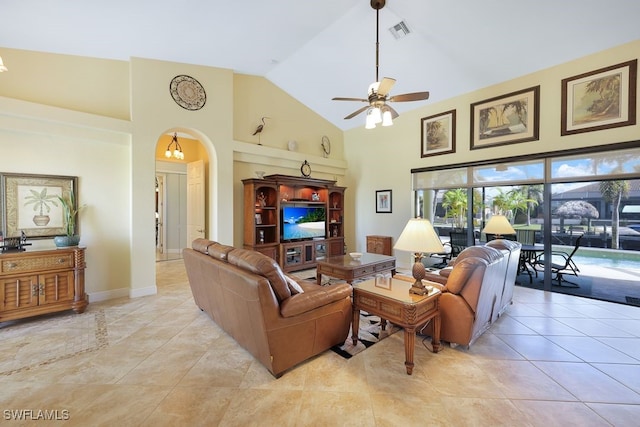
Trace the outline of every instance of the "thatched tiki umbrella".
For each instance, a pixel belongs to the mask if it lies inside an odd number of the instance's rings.
[[[555,214],[560,216],[562,222],[560,227],[564,228],[564,218],[587,218],[588,222],[588,227],[587,231],[589,232],[591,227],[591,219],[595,219],[599,218],[599,211],[591,204],[582,200],[572,200],[564,203],[556,209]]]

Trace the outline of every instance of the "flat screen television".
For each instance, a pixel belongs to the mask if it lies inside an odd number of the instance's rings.
[[[326,221],[326,213],[324,207],[312,206],[296,207],[298,206],[284,206],[282,209],[282,240],[299,240],[325,237]]]

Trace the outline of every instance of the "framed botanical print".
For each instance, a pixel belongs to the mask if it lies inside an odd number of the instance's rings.
[[[1,210],[3,233],[5,237],[19,237],[23,231],[27,237],[36,238],[46,238],[66,234],[66,229],[63,218],[63,209],[58,197],[69,198],[72,191],[77,196],[77,177],[66,176],[33,175],[17,174],[1,174],[2,187]]]
[[[493,146],[539,140],[539,108],[540,86],[532,87],[471,104],[471,150]]]
[[[561,135],[566,135],[632,125],[636,124],[637,59],[563,79],[561,88],[562,92],[561,109]]]
[[[421,121],[421,157],[425,157],[450,153],[455,153],[456,131],[456,110],[452,110],[446,112],[422,118]]]

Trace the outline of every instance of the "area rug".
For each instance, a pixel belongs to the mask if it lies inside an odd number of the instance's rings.
[[[348,359],[395,333],[402,329],[400,327],[389,322],[387,322],[385,331],[381,330],[380,323],[380,317],[361,311],[360,316],[360,321],[358,335],[358,341],[355,347],[352,343],[351,332],[343,345],[331,347],[331,350],[343,357]]]

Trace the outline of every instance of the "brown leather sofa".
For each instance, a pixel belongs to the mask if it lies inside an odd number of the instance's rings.
[[[196,305],[205,312],[226,332],[266,367],[277,378],[291,367],[336,345],[344,342],[348,334],[351,320],[351,286],[347,284],[336,284],[328,286],[319,286],[313,281],[294,281],[283,273],[276,261],[258,252],[242,249],[238,249],[205,239],[196,239],[190,248],[183,249],[184,263]]]
[[[499,310],[495,315],[500,316],[512,303],[516,279],[520,265],[521,251],[522,244],[518,242],[504,239],[497,239],[489,242],[485,245],[497,249],[503,252],[504,258],[506,264],[504,282],[500,298]]]
[[[491,247],[483,246],[475,246],[464,249],[455,260],[445,276],[438,274],[429,274],[426,280],[432,280],[442,292],[439,302],[439,306],[441,318],[441,340],[469,347],[477,339],[488,329],[497,316],[504,283],[506,265],[503,252]],[[428,324],[421,333],[432,336],[432,324]]]

